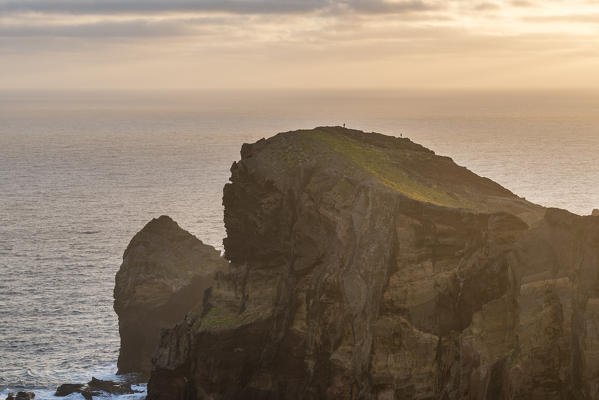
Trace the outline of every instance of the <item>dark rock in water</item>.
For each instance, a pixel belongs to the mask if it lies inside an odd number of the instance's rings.
[[[62,384],[62,385],[58,387],[55,393],[55,396],[62,397],[67,396],[73,393],[80,392],[87,386],[84,384]]]
[[[99,391],[111,394],[127,394],[136,393],[132,389],[130,383],[115,382],[111,381],[101,380],[92,377],[92,379],[87,385],[88,388],[94,391]]]
[[[14,393],[9,393],[6,399],[7,400],[27,400],[34,399],[36,395],[32,392],[27,392],[21,391],[16,394],[16,397]]]
[[[147,394],[150,400],[219,398],[224,399],[506,399],[591,399],[599,390],[599,220],[532,204],[486,178],[482,178],[409,140],[339,128],[319,128],[309,131],[287,132],[242,148],[242,161],[233,164],[231,182],[224,191],[226,237],[224,244],[229,264],[218,272],[203,298],[178,325],[164,332],[156,352]]]
[[[29,400],[35,398],[35,394],[32,392],[18,392],[15,397],[15,394],[11,392],[12,393],[8,393],[6,400]]]
[[[86,399],[91,399],[95,396],[99,396],[107,394],[119,395],[139,393],[133,390],[130,383],[125,383],[101,380],[92,377],[92,380],[86,384],[63,384],[55,391],[55,396],[60,397],[64,397],[74,393],[79,393]]]
[[[118,373],[138,372],[147,377],[150,371],[152,355],[159,343],[160,333],[162,329],[171,327],[178,323],[190,309],[202,301],[205,289],[212,284],[212,274],[218,269],[225,269],[228,264],[213,247],[204,244],[188,232],[182,229],[170,217],[162,216],[151,221],[132,239],[123,256],[123,262],[116,276],[114,308],[119,317],[119,326],[121,345],[118,363]]]
[[[599,209],[593,209],[592,214],[592,216],[599,216]]]

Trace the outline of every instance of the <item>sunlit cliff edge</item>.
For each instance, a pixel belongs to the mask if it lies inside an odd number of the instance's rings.
[[[231,167],[231,182],[224,187],[225,260],[216,256],[165,216],[153,221],[154,229],[144,228],[143,245],[134,253],[129,249],[117,278],[115,297],[121,326],[138,327],[139,312],[127,313],[126,298],[160,299],[163,304],[180,304],[175,320],[153,320],[153,312],[143,314],[149,326],[167,328],[155,336],[156,349],[143,348],[144,360],[152,359],[148,396],[149,400],[188,399],[594,399],[599,391],[599,218],[535,205],[486,178],[481,177],[409,140],[336,127],[324,127],[311,130],[288,132],[242,147],[240,160]],[[141,335],[128,330],[128,336],[121,336],[121,357]],[[136,369],[134,361],[124,366],[120,358],[119,369]],[[163,296],[155,288],[173,288]]]

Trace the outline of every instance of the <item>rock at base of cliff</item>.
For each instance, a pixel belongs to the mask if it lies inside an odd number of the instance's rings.
[[[22,392],[18,392],[16,395],[13,393],[9,393],[6,399],[7,400],[27,400],[34,399],[36,395],[32,392],[26,392],[20,391]]]
[[[85,399],[90,400],[95,396],[105,396],[106,394],[119,395],[138,393],[140,393],[132,389],[131,384],[127,383],[122,383],[97,379],[92,376],[92,380],[86,384],[64,384],[58,387],[55,393],[55,397],[66,397],[73,393],[80,393]]]

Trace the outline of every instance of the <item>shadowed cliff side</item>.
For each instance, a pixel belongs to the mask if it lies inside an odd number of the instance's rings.
[[[599,302],[599,219],[535,206],[505,189],[408,140],[340,128],[319,128],[308,131],[287,132],[242,148],[241,161],[232,166],[231,182],[224,191],[226,237],[224,254],[232,263],[217,271],[203,302],[193,309],[180,324],[164,333],[154,360],[148,395],[150,400],[187,399],[578,399],[595,398],[599,389],[599,314],[594,304]]]
[[[173,220],[165,215],[151,221],[138,233],[132,239],[123,256],[123,262],[116,276],[114,308],[119,317],[119,328],[121,339],[121,345],[118,363],[118,370],[120,374],[134,372],[149,376],[151,365],[151,357],[158,344],[161,329],[172,327],[181,320],[191,308],[202,301],[204,290],[212,285],[214,270],[226,268],[227,263],[213,247],[204,244],[194,236],[179,227]]]

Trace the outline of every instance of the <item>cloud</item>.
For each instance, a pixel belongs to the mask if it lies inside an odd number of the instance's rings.
[[[573,14],[555,15],[533,16],[528,17],[524,18],[525,21],[542,23],[559,22],[587,23],[599,24],[599,13],[592,14]]]
[[[337,21],[352,21],[351,30],[359,30],[361,18],[375,18],[388,13],[390,17],[400,14],[405,21],[436,20],[449,18],[425,12],[442,8],[438,0],[212,0],[175,0],[171,1],[145,0],[0,0],[0,37],[17,37],[52,38],[77,37],[81,38],[112,37],[147,38],[181,36],[196,36],[201,31],[225,31],[229,34],[245,30],[244,36],[251,32],[255,38],[271,35],[279,30],[275,36],[281,38],[302,32],[317,32],[325,25]],[[305,28],[299,26],[306,21]],[[299,35],[300,41],[304,35]]]
[[[81,24],[59,25],[44,24],[28,25],[6,25],[0,26],[0,37],[113,37],[164,37],[168,36],[181,35],[189,32],[189,28],[187,24],[182,24],[175,21],[162,21],[156,22],[144,20],[133,20],[131,21],[107,21]]]
[[[325,0],[258,0],[254,1],[234,0],[174,0],[170,1],[154,0],[5,0],[0,2],[0,12],[27,12],[50,13],[81,14],[106,14],[139,13],[190,12],[223,12],[244,14],[261,13],[289,13],[306,12],[321,8],[329,2]]]
[[[512,0],[514,1],[510,1],[510,4],[515,7],[519,7],[524,8],[536,6],[534,5],[536,4],[531,1],[525,0]]]
[[[473,9],[477,11],[488,11],[497,10],[501,9],[501,6],[496,3],[490,2],[485,2],[475,5]]]
[[[404,13],[437,10],[444,8],[442,4],[417,0],[411,1],[374,1],[376,0],[364,1],[357,0],[355,1],[347,1],[341,3],[343,6],[355,12],[369,14],[383,14]]]
[[[423,11],[439,7],[439,2],[433,3],[422,0],[343,0],[339,1],[329,0],[183,0],[165,1],[161,0],[0,0],[0,14],[25,12],[75,14],[134,14],[157,13],[191,12],[245,14],[293,14],[346,9],[358,12],[373,13],[397,13],[417,11]]]

